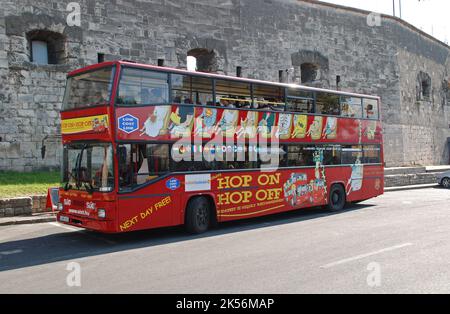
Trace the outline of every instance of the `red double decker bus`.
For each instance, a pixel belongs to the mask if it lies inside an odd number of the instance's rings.
[[[191,233],[205,232],[212,223],[260,216],[315,206],[325,206],[334,211],[342,210],[346,203],[366,200],[382,194],[384,189],[382,131],[380,119],[380,99],[376,97],[288,84],[276,83],[118,61],[98,64],[69,73],[61,116],[61,127],[63,146],[62,179],[58,218],[59,222],[108,233],[131,231],[184,224]]]

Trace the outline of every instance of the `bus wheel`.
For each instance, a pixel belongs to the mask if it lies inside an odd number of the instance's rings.
[[[329,195],[328,208],[331,211],[338,211],[342,210],[345,206],[346,202],[346,196],[345,191],[342,185],[340,184],[335,184],[331,187]]]
[[[186,209],[185,226],[188,232],[195,234],[199,234],[207,231],[210,225],[211,219],[211,210],[210,205],[207,199],[203,197],[195,197],[189,201]]]

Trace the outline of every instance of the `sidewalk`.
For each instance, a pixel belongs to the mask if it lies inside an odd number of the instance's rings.
[[[438,187],[440,186],[436,183],[431,183],[433,184],[424,184],[414,185],[402,186],[390,187],[386,187],[384,190],[384,192],[390,192],[406,190],[422,189],[429,188],[433,188]]]
[[[51,212],[47,212],[43,213],[38,213],[26,216],[1,217],[0,220],[0,226],[14,225],[19,224],[31,224],[35,223],[52,222],[56,221],[56,214]]]

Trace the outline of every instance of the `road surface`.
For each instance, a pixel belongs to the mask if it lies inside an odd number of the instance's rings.
[[[204,235],[192,236],[185,234],[183,228],[173,228],[118,235],[104,235],[52,223],[0,227],[0,293],[252,293],[450,293],[450,190],[430,188],[426,189],[389,192],[382,196],[351,207],[340,213],[329,213],[320,209],[306,210],[221,225]]]

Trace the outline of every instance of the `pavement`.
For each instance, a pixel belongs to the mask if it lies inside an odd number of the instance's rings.
[[[19,216],[7,217],[1,217],[0,220],[0,227],[3,226],[18,224],[28,224],[39,223],[50,222],[55,221],[56,217],[56,213],[50,212],[45,212],[43,213],[38,213],[30,215]]]
[[[196,236],[187,235],[182,228],[170,228],[115,235],[100,234],[52,222],[36,224],[14,225],[0,227],[0,293],[262,293],[450,293],[450,287],[450,190],[435,188],[393,191],[351,207],[339,213],[330,213],[320,209],[311,209],[222,224],[205,234]]]
[[[425,166],[426,171],[429,172],[440,172],[449,171],[450,169],[450,165],[440,165],[436,166]]]
[[[437,188],[440,186],[436,183],[433,183],[429,184],[423,184],[415,185],[401,186],[389,187],[385,187],[384,190],[385,193],[390,192],[396,191],[411,190],[421,189],[432,188]]]

